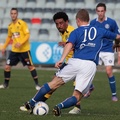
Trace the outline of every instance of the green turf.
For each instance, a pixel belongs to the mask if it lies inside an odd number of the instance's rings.
[[[67,97],[71,96],[73,89],[72,82],[70,82],[58,89],[53,95],[47,102],[49,106],[50,110],[48,115],[44,116],[40,116],[30,115],[26,112],[23,112],[19,110],[19,108],[24,102],[29,100],[36,92],[35,88],[34,87],[34,83],[28,70],[26,69],[18,70],[13,68],[11,78],[10,85],[8,89],[1,89],[0,92],[0,120],[53,120],[57,119],[62,120],[120,120],[120,100],[118,102],[112,102],[111,99],[111,94],[108,82],[108,80],[105,73],[103,72],[97,72],[97,73],[94,80],[95,89],[94,91],[89,98],[85,99],[85,97],[82,101],[82,110],[81,114],[77,115],[69,115],[68,112],[71,108],[62,110],[62,117],[54,117],[52,114],[52,109],[55,105],[63,100]],[[39,81],[41,85],[46,82],[51,80],[53,76],[54,72],[55,71],[49,70],[37,70],[39,77]],[[120,73],[115,73],[116,79],[117,88],[117,92],[119,99],[120,99]],[[0,69],[0,83],[4,82],[3,81],[3,69]]]

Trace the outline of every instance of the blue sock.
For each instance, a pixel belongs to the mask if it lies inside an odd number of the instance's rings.
[[[90,90],[93,89],[94,85],[92,84],[91,83]]]
[[[73,97],[68,98],[64,101],[61,103],[57,105],[60,109],[72,107],[72,106],[76,105],[77,101],[76,97],[75,96],[71,96]]]
[[[115,77],[113,75],[112,77],[107,79],[109,79],[110,89],[111,87],[112,96],[116,96],[116,86]]]
[[[51,90],[47,83],[42,86],[44,87],[41,87],[41,88],[33,98],[29,101],[31,106],[34,106],[36,102],[41,101],[44,95],[50,91]]]

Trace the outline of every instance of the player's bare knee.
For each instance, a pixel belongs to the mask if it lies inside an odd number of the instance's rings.
[[[35,69],[36,68],[32,65],[33,66],[28,66],[28,69],[31,71]]]
[[[4,70],[6,71],[10,71],[11,70],[11,66],[7,65],[5,65]]]

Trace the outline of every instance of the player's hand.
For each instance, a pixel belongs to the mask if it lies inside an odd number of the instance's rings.
[[[120,45],[118,44],[114,44],[113,47],[113,51],[114,49],[117,53],[120,49]]]
[[[118,52],[118,63],[120,66],[120,52]]]
[[[66,42],[59,42],[58,45],[64,47],[66,44]]]
[[[63,62],[62,61],[58,61],[55,65],[56,68],[60,68],[60,66],[61,66]]]
[[[5,53],[5,49],[3,48],[1,51],[3,56]]]
[[[20,48],[21,47],[21,43],[16,43],[14,47],[16,48]]]

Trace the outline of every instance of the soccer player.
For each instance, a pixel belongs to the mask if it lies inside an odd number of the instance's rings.
[[[111,32],[104,29],[89,25],[89,15],[87,11],[88,10],[82,9],[80,10],[79,10],[76,16],[76,22],[78,26],[78,28],[71,32],[66,45],[65,45],[63,53],[61,58],[55,65],[56,68],[59,68],[63,62],[64,62],[65,58],[73,47],[74,47],[74,54],[73,58],[69,58],[67,65],[57,73],[55,77],[53,78],[51,82],[45,83],[41,88],[35,95],[34,97],[27,102],[26,103],[24,107],[32,112],[33,109],[36,103],[42,99],[45,94],[51,91],[55,91],[55,90],[69,81],[75,79],[76,82],[74,91],[72,96],[68,98],[56,105],[53,109],[53,114],[56,116],[60,116],[61,114],[61,109],[68,108],[75,105],[78,102],[82,99],[83,95],[88,91],[91,84],[95,75],[96,71],[96,65],[98,64],[99,56],[100,49],[102,48],[103,40],[104,37],[109,38],[115,39],[119,39],[120,41],[120,35]]]
[[[104,42],[103,46],[99,55],[99,65],[102,65],[102,61],[104,63],[106,71],[106,73],[108,77],[110,87],[112,94],[112,101],[116,102],[117,101],[118,101],[116,90],[116,83],[115,76],[113,74],[113,70],[112,66],[114,66],[114,56],[113,43],[112,39],[111,41],[109,40],[110,41],[105,40],[108,38],[104,38]],[[119,31],[118,25],[117,25],[116,21],[110,18],[105,16],[106,10],[106,5],[103,3],[98,3],[96,7],[96,12],[98,16],[98,18],[96,18],[90,22],[90,24],[98,27],[103,28],[110,31],[115,33],[120,34]],[[91,90],[86,94],[86,96],[90,96],[90,94]],[[90,88],[91,89],[93,88],[93,83]]]
[[[58,30],[62,39],[62,41],[58,43],[60,47],[61,46],[64,47],[70,34],[75,28],[73,26],[69,25],[69,20],[68,16],[65,12],[61,11],[56,13],[55,13],[53,17],[53,19],[56,25],[56,27]],[[60,68],[58,69],[60,70],[66,66],[69,58],[71,58],[73,55],[73,49],[71,49],[71,51],[69,53],[66,57],[64,62]],[[72,114],[76,114],[80,113],[81,110],[80,105],[76,105],[74,109],[68,113]],[[45,101],[50,97],[52,93],[48,93],[50,94],[47,94],[44,96],[43,101]]]
[[[9,25],[8,28],[8,33],[4,46],[2,50],[3,55],[7,46],[8,46],[11,39],[13,40],[12,47],[12,49],[6,62],[6,64],[4,70],[4,82],[1,86],[0,84],[0,89],[8,88],[11,74],[11,67],[18,64],[19,61],[21,61],[24,66],[27,65],[29,70],[30,71],[35,83],[35,87],[37,91],[38,89],[39,91],[40,87],[38,83],[38,78],[37,73],[35,67],[32,62],[32,59],[30,53],[30,42],[29,44],[30,33],[28,28],[27,23],[20,19],[18,19],[18,12],[17,8],[13,8],[10,10],[10,14],[12,21]]]

